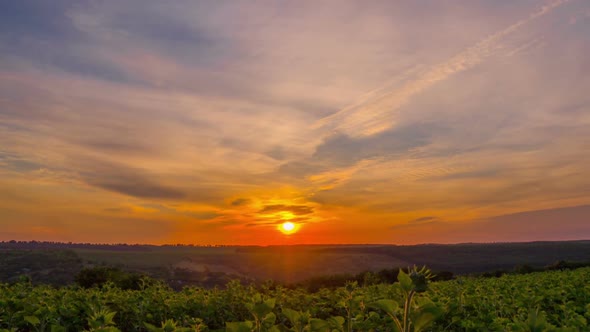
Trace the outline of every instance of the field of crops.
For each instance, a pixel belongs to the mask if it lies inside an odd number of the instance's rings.
[[[590,267],[575,270],[534,273],[523,275],[506,275],[499,278],[466,278],[443,282],[428,283],[428,271],[416,270],[408,274],[400,272],[398,284],[359,286],[353,283],[335,290],[323,289],[315,293],[269,285],[260,287],[244,286],[232,281],[225,290],[189,288],[176,292],[161,284],[146,285],[141,291],[123,290],[109,286],[100,289],[66,288],[52,288],[48,286],[34,286],[26,282],[0,285],[0,331],[264,331],[526,331],[590,331]]]

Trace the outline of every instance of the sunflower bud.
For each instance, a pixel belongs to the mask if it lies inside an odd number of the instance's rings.
[[[415,265],[413,269],[409,271],[409,275],[412,282],[413,290],[418,293],[426,292],[428,284],[428,281],[434,277],[431,271],[425,267],[418,269]]]

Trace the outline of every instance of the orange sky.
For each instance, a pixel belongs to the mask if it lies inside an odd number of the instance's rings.
[[[276,244],[319,243],[390,243],[397,244],[590,239],[590,111],[590,3],[585,1],[444,1],[421,5],[414,1],[247,2],[227,4],[205,1],[182,4],[125,1],[76,5],[60,0],[50,3],[8,2],[0,4],[0,240],[40,240],[111,243]],[[298,230],[289,236],[280,232],[277,226],[286,221],[294,222]]]

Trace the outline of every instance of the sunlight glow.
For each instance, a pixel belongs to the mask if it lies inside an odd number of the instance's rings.
[[[286,211],[281,211],[278,215],[281,219],[285,220],[289,220],[295,218],[295,216],[292,212]]]
[[[296,232],[296,226],[294,223],[290,222],[287,221],[287,222],[282,223],[279,228],[281,232],[288,235],[293,233]]]

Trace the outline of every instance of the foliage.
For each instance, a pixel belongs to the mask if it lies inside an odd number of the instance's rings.
[[[91,268],[84,268],[76,275],[75,280],[78,285],[85,288],[98,287],[104,286],[107,283],[111,283],[122,289],[126,289],[139,290],[145,283],[154,282],[149,278],[141,274],[126,272],[114,267],[93,267]]]
[[[463,278],[450,281],[432,282],[429,270],[415,268],[408,271],[398,271],[396,283],[359,285],[356,281],[335,289],[321,289],[314,293],[301,289],[291,289],[269,284],[258,287],[232,282],[223,290],[188,287],[178,292],[161,283],[143,283],[138,290],[122,289],[107,281],[99,288],[35,286],[26,280],[12,284],[0,284],[0,332],[17,331],[48,331],[52,332],[75,331],[199,331],[291,332],[415,331],[587,331],[590,317],[590,268],[531,273],[519,275],[505,275],[498,278]]]
[[[421,298],[414,301],[414,295],[426,292],[428,287],[428,283],[434,276],[428,268],[424,267],[420,269],[414,266],[407,274],[400,269],[398,276],[398,280],[403,294],[404,306],[403,308],[394,300],[385,299],[376,301],[372,306],[382,310],[394,321],[397,331],[404,332],[419,332],[432,323],[432,321],[442,314],[442,310],[437,305],[427,298]]]
[[[20,277],[25,276],[36,283],[41,281],[44,283],[55,285],[66,285],[73,282],[73,277],[82,267],[82,260],[71,250],[0,250],[0,282],[12,282],[17,281]]]

